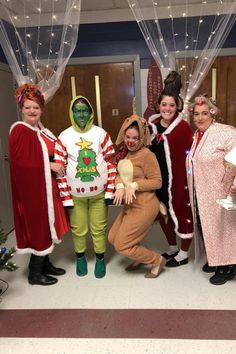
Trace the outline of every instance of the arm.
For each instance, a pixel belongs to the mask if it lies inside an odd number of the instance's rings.
[[[136,198],[135,192],[137,191],[137,190],[142,192],[145,191],[152,191],[161,187],[162,182],[160,169],[156,158],[155,155],[148,150],[146,150],[146,154],[143,156],[142,160],[143,164],[142,166],[144,177],[144,178],[137,179],[135,182],[130,183],[130,184],[125,190],[125,203],[127,204],[131,204]]]
[[[105,199],[112,199],[113,197],[114,190],[115,186],[115,180],[117,173],[116,169],[116,165],[110,162],[107,162],[107,166],[108,174],[107,184],[105,192]],[[115,153],[114,146],[108,133],[105,133],[105,136],[103,141],[101,145],[103,153],[104,158],[110,154],[114,154]]]
[[[154,154],[147,150],[147,152],[144,157],[143,160],[143,166],[144,178],[140,179],[137,180],[129,185],[132,187],[136,190],[141,191],[150,191],[161,188],[162,184],[162,179],[159,165],[157,160]]]
[[[61,166],[58,168],[64,171],[64,174],[59,174],[59,172],[58,171],[57,182],[58,186],[63,205],[63,206],[67,207],[68,206],[73,206],[73,202],[71,196],[69,188],[65,174],[65,167],[67,163],[67,155],[66,148],[60,140],[61,139],[57,139],[55,146],[54,153],[54,166]]]
[[[64,166],[60,163],[52,162],[50,162],[50,166],[51,170],[57,174],[62,177],[64,176],[65,172]]]

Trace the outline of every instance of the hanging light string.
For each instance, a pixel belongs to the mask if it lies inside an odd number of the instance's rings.
[[[160,58],[160,61],[162,61],[161,67],[165,67],[164,66],[165,57],[166,59],[168,56],[168,51],[164,39],[163,41],[163,36],[160,25],[158,18],[158,13],[157,8],[158,10],[158,4],[157,0],[153,0],[155,1],[152,1],[153,11],[154,11],[155,25],[157,30],[159,42],[161,49],[162,54],[163,52],[163,59]],[[153,50],[155,51],[155,43],[153,46]]]
[[[13,64],[15,68],[19,68],[17,70],[18,72],[22,70],[22,72],[24,67],[23,62],[22,54],[21,52],[22,48],[20,44],[20,38],[19,33],[17,29],[17,22],[18,18],[14,13],[12,7],[12,2],[8,0],[6,5],[6,1],[2,0],[5,2],[2,4],[4,11],[5,9],[6,14],[9,19],[9,23],[11,24],[14,29],[14,33],[16,44],[15,54],[16,58],[17,56],[19,57],[19,61],[15,60]],[[1,20],[1,26],[2,32],[4,35],[4,39],[9,47],[11,47],[11,42],[6,31],[5,27]]]
[[[184,72],[184,76],[183,80],[184,84],[184,89],[186,92],[187,80],[187,52],[189,47],[188,42],[188,35],[189,37],[188,30],[188,0],[186,0],[185,3],[185,11],[182,15],[185,19],[185,41],[184,45],[185,61],[184,66],[185,64]]]
[[[184,17],[183,34],[183,42],[181,40],[182,32],[175,31],[175,20],[179,25],[179,19],[177,20],[173,13],[173,8],[179,9],[174,5],[174,1],[169,0],[166,7],[167,15],[170,21],[172,47],[172,49],[167,40],[168,33],[166,37],[162,34],[162,24],[159,19],[160,19],[159,13],[165,9],[158,6],[159,2],[152,0],[148,1],[128,0],[130,8],[133,13],[142,32],[148,46],[153,56],[160,68],[165,68],[169,70],[174,69],[182,72],[183,82],[184,86],[183,91],[183,97],[185,100],[192,96],[202,81],[219,51],[226,37],[235,21],[236,2],[219,0],[213,14],[208,16],[206,7],[209,1],[203,0],[196,2],[194,10],[198,9],[198,14],[190,15],[190,6],[189,0],[185,0],[185,8],[182,13],[182,17]],[[197,28],[191,29],[191,24],[197,21]],[[219,20],[219,13],[225,13],[222,16],[222,21]],[[172,52],[176,60],[171,62],[172,58]],[[207,21],[204,26],[205,16],[207,16]],[[208,37],[206,30],[210,30]],[[181,54],[183,54],[182,60],[177,58],[181,58]],[[190,16],[193,17],[190,22]],[[201,41],[201,49],[199,45]],[[180,46],[183,43],[182,49]]]
[[[159,63],[160,67],[164,67],[163,62],[161,58],[154,42],[153,37],[149,34],[149,30],[143,16],[143,13],[140,6],[136,6],[137,1],[129,0],[128,1],[132,11],[135,15],[138,18],[137,23],[149,47],[150,49],[151,47],[151,52],[156,61]],[[163,46],[163,44],[161,40],[162,36],[160,29],[160,27],[158,27],[159,23],[156,23],[157,26],[157,30],[159,34],[158,38],[160,39],[160,45]]]
[[[43,44],[40,41],[40,37],[41,21],[41,13],[42,12],[38,11],[38,18],[37,33],[37,37],[36,52],[35,56],[36,66],[36,75],[39,70],[40,70],[39,63],[38,54],[39,56],[39,47]],[[39,3],[38,8],[41,9],[42,3],[41,5],[41,0],[39,0]]]
[[[3,10],[6,14],[5,19],[0,18],[1,34],[1,44],[5,55],[12,70],[15,79],[18,85],[31,81],[39,86],[44,94],[46,102],[50,99],[59,87],[64,71],[70,57],[76,46],[80,20],[81,4],[81,0],[40,0],[33,2],[27,0],[23,0],[14,7],[13,1],[9,0],[1,0]],[[57,8],[60,15],[59,22],[57,19],[56,12]],[[32,17],[27,14],[32,12]]]
[[[48,85],[48,83],[50,79],[49,75],[50,61],[52,50],[52,45],[55,34],[54,31],[54,21],[53,23],[54,17],[54,10],[55,12],[54,4],[54,0],[52,2],[52,7],[51,11],[52,15],[51,18],[51,22],[50,26],[49,35],[50,40],[49,41],[49,45],[48,56],[46,60],[46,64],[45,66],[46,68],[45,77],[44,77],[42,89],[44,90],[45,85]],[[52,72],[51,75],[52,77]]]
[[[221,0],[218,3],[217,11],[212,24],[210,32],[210,35],[213,34],[208,40],[205,45],[200,55],[195,55],[194,57],[197,61],[194,69],[192,75],[187,96],[186,97],[186,101],[189,100],[200,84],[206,75],[211,66],[214,59],[218,54],[227,36],[235,21],[235,12],[236,8],[235,3],[228,3],[225,0],[225,7],[223,10],[223,1]],[[224,11],[227,12],[223,15]],[[209,47],[211,43],[211,48]],[[222,17],[219,16],[222,15]]]
[[[174,27],[174,20],[172,14],[171,1],[169,0],[168,2],[169,16],[171,20],[171,25],[173,40],[174,46],[174,50],[176,54],[177,52],[177,50],[175,37],[178,36],[178,33],[175,32]]]
[[[27,72],[28,75],[29,73],[29,67],[28,63],[29,59],[29,55],[26,55],[29,51],[29,40],[28,40],[30,37],[31,36],[30,33],[27,33],[27,28],[25,14],[26,14],[25,7],[25,0],[24,0],[23,7],[23,13],[24,29],[24,38],[25,48],[26,54],[25,52],[26,67],[25,69]],[[24,66],[25,64],[23,63],[22,73],[23,71],[24,73]]]
[[[192,59],[189,57],[187,57],[187,49],[185,46],[185,81],[184,79],[185,84],[184,91],[184,95],[187,101],[188,99],[188,94],[190,91],[189,85],[191,80],[192,75],[194,71],[195,64],[197,57],[195,57],[195,54],[198,44],[199,37],[201,25],[203,21],[202,17],[203,11],[203,5],[204,1],[202,1],[199,13],[199,16],[197,20],[198,25],[197,29],[197,33],[196,38],[194,33],[192,33],[192,41],[191,45],[193,46],[192,54],[193,52]],[[187,64],[187,61],[190,62],[190,65]],[[186,1],[186,6],[187,4],[187,0]],[[188,69],[188,74],[187,71],[187,67]],[[186,28],[186,32],[187,34],[187,30]]]

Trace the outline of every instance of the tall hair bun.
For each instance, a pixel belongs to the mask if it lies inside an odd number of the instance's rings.
[[[177,96],[179,95],[182,87],[182,82],[180,74],[175,71],[171,71],[167,76],[164,81],[164,86],[163,93],[168,94],[168,93],[173,95],[173,94]]]

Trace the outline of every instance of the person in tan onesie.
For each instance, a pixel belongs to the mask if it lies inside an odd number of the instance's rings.
[[[114,196],[114,204],[119,205],[124,204],[123,210],[118,216],[109,232],[108,238],[110,243],[113,244],[116,251],[130,258],[134,261],[126,270],[135,270],[142,264],[149,264],[152,266],[150,272],[146,273],[144,277],[151,278],[156,278],[160,273],[165,264],[165,258],[158,253],[143,246],[140,243],[144,238],[155,219],[159,211],[159,202],[154,191],[162,186],[162,180],[159,166],[154,154],[146,147],[151,143],[149,131],[146,120],[136,115],[133,115],[124,121],[117,138],[116,143],[119,149],[116,155],[118,163],[117,168],[118,172],[115,183],[116,189]]]

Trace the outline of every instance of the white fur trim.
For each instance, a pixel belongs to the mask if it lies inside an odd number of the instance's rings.
[[[37,133],[39,141],[41,144],[43,154],[44,164],[45,181],[46,185],[46,191],[48,210],[48,217],[49,225],[51,233],[51,237],[54,242],[58,242],[58,239],[54,224],[55,222],[55,218],[53,201],[52,190],[52,182],[50,165],[49,161],[48,152],[46,144],[40,135],[40,130],[38,130]]]
[[[124,184],[122,183],[118,183],[116,186],[116,190],[123,189],[125,188]]]
[[[52,184],[50,164],[48,154],[48,150],[46,145],[44,141],[40,135],[40,129],[36,127],[34,127],[27,123],[22,121],[18,121],[13,124],[10,129],[10,133],[17,125],[23,125],[32,130],[36,132],[40,143],[42,148],[44,164],[45,177],[46,189],[47,200],[48,210],[48,215],[49,227],[51,232],[51,236],[52,240],[56,243],[62,242],[58,239],[54,224],[55,220],[54,207],[53,203],[52,188]],[[20,250],[16,249],[21,253],[33,253],[37,255],[37,251],[30,249]],[[51,136],[54,136],[49,130],[44,128],[41,122],[39,122],[39,127],[43,130],[49,135],[49,131]],[[43,255],[43,252],[50,253],[46,250],[39,253]]]
[[[174,211],[172,200],[172,197],[171,190],[173,178],[172,171],[172,165],[171,161],[170,152],[168,141],[166,135],[167,135],[174,130],[173,129],[182,121],[182,115],[179,114],[178,116],[170,125],[165,131],[162,135],[163,136],[165,153],[167,166],[168,167],[169,183],[168,187],[169,205],[169,211],[172,218],[174,222],[175,227],[175,231],[178,236],[182,238],[191,238],[193,237],[193,233],[185,234],[180,233],[178,230],[179,227],[178,220]]]
[[[29,248],[20,249],[16,247],[16,250],[18,254],[25,254],[29,253],[39,256],[44,256],[48,254],[52,253],[53,249],[54,249],[54,245],[51,245],[48,249],[41,251],[36,251],[35,249]]]
[[[151,141],[156,137],[157,133],[158,133],[157,128],[155,124],[152,122],[155,121],[158,117],[162,116],[159,114],[155,114],[151,116],[148,119],[148,123],[152,128]]]
[[[38,131],[39,129],[34,127],[27,123],[22,121],[18,121],[13,124],[12,125],[10,128],[9,134],[10,132],[11,134],[11,132],[15,126],[19,125],[23,125],[30,129],[34,131]]]
[[[66,200],[62,200],[62,203],[64,207],[69,206],[73,207],[74,205],[73,200],[72,199],[68,199]]]
[[[177,125],[181,122],[183,118],[182,119],[182,114],[178,114],[178,115],[174,120],[167,128],[163,134],[166,135],[172,132]]]

